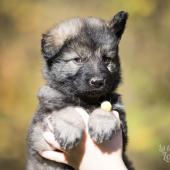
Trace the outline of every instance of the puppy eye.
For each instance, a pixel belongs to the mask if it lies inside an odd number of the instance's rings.
[[[72,59],[74,60],[74,62],[78,63],[82,63],[82,58],[77,57],[77,58]]]
[[[113,60],[105,55],[103,55],[102,58],[103,62],[106,62],[104,63],[108,64]]]
[[[73,61],[76,63],[80,64],[87,61],[87,59],[85,58],[76,57],[78,58],[74,58]]]

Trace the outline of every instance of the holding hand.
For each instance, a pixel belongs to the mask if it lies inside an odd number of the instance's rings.
[[[69,152],[62,149],[55,139],[53,132],[53,129],[49,121],[49,130],[45,132],[44,133],[44,138],[54,149],[51,151],[44,151],[40,153],[41,156],[47,159],[57,162],[63,163],[71,166],[75,169],[84,170],[116,170],[127,170],[122,159],[122,132],[121,130],[117,131],[116,132],[112,139],[101,144],[96,144],[91,138],[88,132],[87,123],[88,125],[89,116],[86,112],[86,111],[80,108],[76,108],[77,112],[81,115],[85,123],[86,127],[80,144],[73,149],[69,151]],[[113,110],[113,115],[116,120],[119,121],[119,117],[118,112],[114,111]]]

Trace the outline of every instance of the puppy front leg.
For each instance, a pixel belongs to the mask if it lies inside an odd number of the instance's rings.
[[[79,143],[82,137],[84,128],[85,128],[84,122],[82,118],[79,114],[74,107],[68,107],[63,109],[62,109],[59,111],[54,111],[52,114],[52,119],[51,119],[54,129],[54,133],[56,140],[60,145],[63,149],[71,149]]]
[[[120,123],[119,121],[112,112],[107,112],[99,108],[97,109],[95,109],[90,116],[88,124],[89,132],[92,139],[97,143],[103,143],[103,142],[111,139],[118,130],[120,130]]]
[[[39,91],[38,95],[41,106],[47,110],[51,112],[52,112],[51,117],[51,121],[54,127],[54,129],[55,137],[57,141],[63,149],[70,149],[74,147],[74,146],[78,144],[81,138],[83,129],[84,129],[84,124],[82,119],[78,112],[77,112],[75,108],[71,107],[67,107],[63,109],[61,109],[65,104],[64,98],[60,92],[46,85],[39,90]]]

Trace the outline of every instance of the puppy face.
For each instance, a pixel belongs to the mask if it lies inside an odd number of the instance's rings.
[[[114,16],[112,20],[108,22],[95,18],[75,18],[62,23],[50,30],[45,34],[43,34],[42,43],[42,52],[46,62],[46,67],[45,72],[46,78],[48,82],[52,87],[62,91],[63,93],[68,94],[85,97],[100,97],[107,94],[112,91],[116,89],[121,80],[120,71],[120,64],[118,54],[118,45],[126,24],[127,16],[128,16],[126,12],[119,12]]]

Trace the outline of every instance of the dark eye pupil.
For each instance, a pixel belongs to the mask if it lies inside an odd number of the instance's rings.
[[[82,61],[82,59],[80,58],[75,58],[74,61],[78,63],[81,63]]]
[[[103,57],[102,57],[104,62],[107,63],[111,62],[111,59],[108,57],[104,55]]]
[[[74,61],[77,63],[83,63],[87,62],[87,58],[83,57],[85,58],[76,57],[78,58],[74,58]]]

